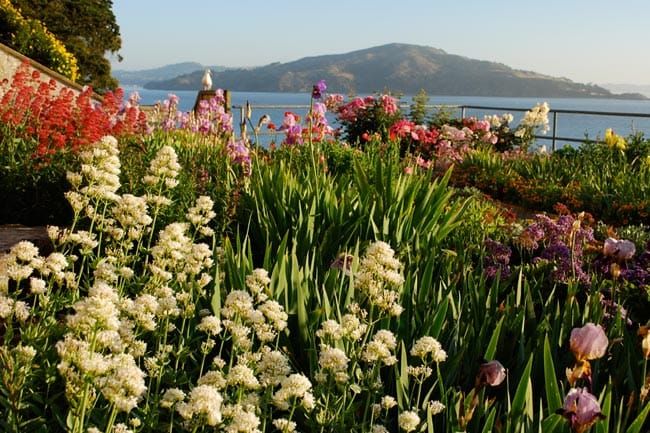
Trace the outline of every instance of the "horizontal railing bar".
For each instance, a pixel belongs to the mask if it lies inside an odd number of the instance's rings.
[[[618,112],[594,111],[571,110],[567,109],[551,109],[548,111],[552,113],[554,112],[562,114],[581,114],[590,115],[611,116],[634,117],[650,117],[650,113],[640,113]],[[496,110],[503,111],[501,110],[510,111],[527,111],[530,109],[522,108],[492,107],[484,106],[476,106],[466,105],[461,107],[468,109]]]
[[[585,141],[598,142],[600,141],[596,140],[591,140],[584,138],[576,138],[562,137],[558,137],[539,135],[537,135],[533,136],[537,139],[547,140],[564,141],[579,143],[584,143]]]
[[[641,117],[650,118],[650,113],[613,112],[605,111],[591,111],[562,109],[550,109],[549,113],[570,114],[597,115],[602,116],[635,117]],[[527,108],[503,107],[487,106],[465,105],[455,105],[437,104],[435,105],[426,105],[427,108],[437,108],[441,107],[459,109],[465,108],[466,109],[498,111],[508,111],[525,112],[530,110]],[[310,108],[309,104],[276,105],[270,104],[251,104],[251,109],[285,109],[283,108],[297,109]],[[233,105],[232,108],[245,108],[245,105]],[[408,107],[411,105],[400,105],[400,107]]]
[[[650,113],[609,112],[607,111],[590,111],[563,109],[550,109],[548,113],[557,114],[591,115],[598,116],[626,117],[641,118],[650,118]],[[425,108],[445,108],[459,110],[463,113],[467,110],[476,110],[514,112],[525,112],[530,109],[524,108],[472,105],[427,104]],[[307,104],[296,104],[286,105],[268,104],[250,105],[233,105],[232,108],[240,110],[249,107],[256,110],[265,109],[307,109],[311,106]],[[587,138],[548,136],[544,135],[535,135],[534,137],[539,140],[553,141],[553,148],[555,148],[555,142],[584,143],[585,141],[602,142],[597,140],[590,140]],[[258,135],[276,135],[279,131],[258,131]],[[399,104],[399,108],[409,108],[410,104]]]

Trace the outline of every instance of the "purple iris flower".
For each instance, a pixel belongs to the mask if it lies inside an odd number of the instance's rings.
[[[326,80],[319,80],[313,87],[312,94],[312,98],[315,99],[320,99],[322,96],[322,94],[327,88],[325,81]]]

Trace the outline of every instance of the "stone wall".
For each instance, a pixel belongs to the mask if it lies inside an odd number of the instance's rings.
[[[81,92],[83,87],[64,76],[25,56],[5,45],[0,43],[0,83],[6,78],[10,83],[14,74],[23,62],[27,61],[32,69],[40,72],[43,81],[48,81],[53,78],[60,86],[69,88],[77,92]],[[101,100],[100,96],[96,95],[95,100]]]

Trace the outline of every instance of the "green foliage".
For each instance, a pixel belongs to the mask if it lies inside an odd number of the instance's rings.
[[[562,203],[575,212],[587,211],[596,218],[615,225],[637,224],[647,222],[650,211],[650,155],[647,141],[636,136],[629,139],[629,148],[624,152],[600,144],[588,142],[577,148],[566,147],[551,154],[521,154],[516,157],[505,157],[488,149],[483,149],[467,156],[455,170],[452,182],[460,186],[473,186],[497,198],[522,205],[534,210],[552,211],[556,203]]]
[[[71,221],[72,213],[70,208],[64,197],[64,193],[69,187],[65,177],[66,170],[73,169],[77,164],[73,155],[61,152],[57,154],[51,159],[49,164],[42,166],[32,157],[33,149],[30,143],[5,132],[3,126],[0,126],[0,165],[2,172],[0,179],[0,195],[5,200],[0,209],[0,224],[14,224],[18,223],[26,225],[67,224]]]
[[[110,61],[105,57],[107,52],[117,53],[121,47],[121,41],[119,28],[112,10],[113,0],[64,0],[60,1],[38,0],[11,0],[12,3],[20,9],[24,16],[42,22],[65,46],[77,58],[79,71],[79,83],[84,84],[89,84],[97,91],[102,92],[109,89],[113,89],[117,86],[117,82],[111,75]]]
[[[412,101],[410,108],[410,112],[409,117],[412,122],[418,125],[424,125],[426,120],[427,114],[427,110],[426,105],[428,104],[429,98],[425,90],[421,89],[417,95],[413,96]]]

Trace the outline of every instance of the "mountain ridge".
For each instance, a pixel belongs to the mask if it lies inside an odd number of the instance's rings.
[[[577,83],[565,78],[559,78],[530,71],[515,69],[501,63],[475,59],[448,53],[438,48],[409,44],[393,43],[349,52],[306,57],[285,63],[276,62],[261,67],[229,69],[212,74],[215,86],[236,91],[285,92],[309,92],[313,84],[322,78],[328,83],[328,91],[342,93],[371,93],[389,90],[394,93],[414,94],[423,88],[428,94],[462,96],[563,97],[588,97],[646,99],[642,94],[629,94],[617,95],[598,85]],[[150,81],[144,84],[145,89],[188,90],[200,89],[200,81],[203,71],[197,70],[166,80]]]
[[[139,70],[122,70],[118,69],[114,70],[112,74],[119,82],[121,86],[142,86],[148,82],[172,79],[178,76],[209,68],[214,72],[226,70],[228,68],[221,66],[205,66],[197,62],[180,62],[159,67]]]

